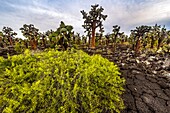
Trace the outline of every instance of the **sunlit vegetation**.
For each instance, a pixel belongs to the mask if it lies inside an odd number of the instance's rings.
[[[142,25],[137,27],[132,30],[129,36],[122,32],[120,25],[112,25],[111,33],[105,34],[104,33],[103,21],[107,21],[107,15],[103,15],[104,8],[98,5],[91,5],[91,9],[89,12],[81,11],[82,17],[85,23],[81,26],[85,29],[85,35],[81,35],[80,33],[75,33],[73,25],[68,25],[62,21],[60,23],[56,28],[56,30],[49,30],[45,32],[40,32],[38,28],[32,24],[25,24],[19,29],[25,38],[23,39],[16,37],[17,33],[15,33],[11,27],[4,27],[0,32],[0,50],[11,47],[20,55],[9,56],[6,58],[0,57],[0,112],[8,113],[33,112],[38,112],[42,113],[49,112],[56,113],[54,112],[64,113],[71,112],[75,113],[77,112],[88,113],[92,112],[96,113],[100,112],[107,113],[119,112],[125,107],[122,98],[121,100],[121,95],[124,91],[123,86],[125,84],[125,80],[118,75],[120,75],[118,67],[112,62],[110,62],[99,55],[90,56],[79,49],[85,48],[93,50],[98,47],[112,47],[111,52],[114,54],[118,45],[128,45],[131,49],[137,55],[145,51],[150,51],[155,52],[160,51],[164,53],[170,53],[170,30],[167,30],[165,26],[157,25],[152,26]],[[34,50],[41,50],[38,52]]]
[[[90,113],[91,112],[120,112],[124,107],[123,101],[120,96],[124,90],[123,87],[125,80],[118,75],[120,75],[118,67],[112,62],[110,62],[99,55],[91,56],[82,51],[78,51],[73,49],[74,50],[61,52],[53,50],[46,52],[36,53],[32,54],[28,49],[24,53],[17,56],[8,57],[7,59],[0,57],[0,87],[0,105],[1,107],[0,112],[9,113],[32,112],[42,113],[49,112],[55,113],[84,112]]]

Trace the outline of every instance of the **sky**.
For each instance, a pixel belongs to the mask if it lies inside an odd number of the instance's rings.
[[[103,23],[105,31],[105,34],[112,32],[112,26],[117,25],[121,26],[121,31],[129,34],[131,30],[138,26],[143,25],[155,25],[156,23],[160,25],[165,25],[168,30],[170,29],[170,0],[0,0],[0,32],[4,26],[11,27],[14,31],[18,33],[18,37],[23,37],[19,29],[25,24],[34,24],[36,28],[40,29],[40,32],[44,32],[51,29],[55,30],[58,28],[61,21],[68,25],[72,25],[74,27],[74,31],[83,34],[84,30],[82,26],[84,21],[80,12],[82,10],[89,12],[91,8],[91,5],[98,4],[104,8],[103,14],[108,16]]]

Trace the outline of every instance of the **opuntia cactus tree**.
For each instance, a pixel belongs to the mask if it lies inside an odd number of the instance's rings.
[[[154,47],[154,44],[157,39],[158,39],[160,32],[160,30],[161,26],[156,24],[154,24],[156,25],[152,27],[150,33],[151,31],[151,49],[155,48]]]
[[[141,25],[143,26],[136,27],[136,29],[131,31],[134,35],[135,40],[134,38],[134,40],[136,44],[135,44],[134,48],[136,53],[140,53],[139,52],[141,45],[141,41],[150,30],[152,28],[149,26]]]
[[[23,27],[20,28],[21,31],[24,37],[25,36],[30,42],[31,48],[33,49],[37,49],[38,40],[39,36],[37,35],[39,35],[38,31],[40,30],[36,28],[35,28],[33,24],[27,25],[28,24],[24,24]]]
[[[166,36],[167,38],[167,32],[165,26],[162,28],[161,27],[161,32],[159,32],[159,35],[157,49],[159,49],[160,48],[162,44],[164,39],[165,39]]]
[[[113,31],[112,29],[113,35],[112,40],[114,43],[115,45],[117,40],[117,39],[120,34],[121,34],[120,31],[120,26],[116,25],[114,26],[113,27]]]
[[[102,25],[103,20],[106,20],[107,16],[108,15],[104,15],[101,13],[105,10],[101,7],[100,8],[98,4],[95,5],[91,5],[92,9],[91,7],[91,11],[88,12],[90,13],[86,13],[84,10],[80,11],[82,13],[84,21],[84,25],[82,25],[85,30],[86,33],[87,31],[89,35],[90,33],[88,32],[91,32],[92,37],[91,40],[88,41],[91,41],[91,47],[94,48],[95,48],[95,34],[96,28],[98,28],[99,26],[101,32],[103,29],[103,23]]]
[[[4,35],[4,38],[6,38],[11,46],[13,45],[13,39],[15,35],[16,35],[18,34],[14,32],[12,28],[8,27],[3,27],[2,31]]]
[[[57,30],[52,33],[49,37],[50,38],[56,39],[55,40],[56,44],[60,45],[62,48],[62,49],[66,50],[68,47],[70,43],[71,37],[73,36],[74,32],[71,30],[73,30],[73,26],[69,25],[65,25],[65,24],[62,20],[60,24],[60,25],[57,29]]]

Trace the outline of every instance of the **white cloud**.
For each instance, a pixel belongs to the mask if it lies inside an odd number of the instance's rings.
[[[166,0],[164,0],[164,3],[163,0],[160,3],[160,1],[154,4],[148,3],[150,4],[143,5],[140,10],[136,11],[133,15],[134,18],[129,17],[128,16],[129,20],[128,24],[138,24],[143,23],[147,24],[153,22],[157,22],[161,20],[166,18],[170,18],[170,9],[169,4],[170,6],[170,1]]]
[[[75,29],[78,28],[77,30],[79,30],[80,27],[78,26],[82,23],[79,21],[81,21],[76,15],[72,15],[68,13],[70,12],[62,12],[48,6],[46,6],[42,4],[38,4],[35,0],[33,4],[26,7],[25,6],[21,6],[17,4],[12,4],[8,3],[9,6],[17,10],[17,12],[7,13],[9,14],[4,13],[1,19],[3,23],[0,24],[0,25],[7,26],[11,26],[18,34],[19,32],[19,36],[21,36],[21,34],[19,30],[18,29],[24,24],[28,24],[32,23],[33,24],[42,31],[46,31],[49,29],[55,29],[59,26],[60,22],[60,21],[64,21],[67,24],[75,25],[76,26]],[[76,21],[76,25],[75,23]]]

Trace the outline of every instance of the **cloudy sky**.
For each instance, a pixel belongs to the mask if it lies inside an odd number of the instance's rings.
[[[82,10],[89,11],[92,4],[98,4],[104,8],[103,14],[109,15],[108,16],[105,22],[104,20],[105,33],[108,33],[112,31],[112,25],[121,25],[121,30],[128,34],[130,30],[135,28],[136,26],[145,25],[153,25],[157,23],[161,25],[165,25],[167,29],[170,29],[170,0],[0,0],[0,30],[2,30],[3,26],[11,27],[14,31],[18,33],[18,37],[22,37],[19,28],[23,26],[23,24],[34,24],[36,28],[37,28],[42,32],[52,29],[55,30],[59,25],[62,20],[66,24],[74,26],[74,31],[83,34],[84,29],[82,27],[83,22],[82,15],[80,12]]]

